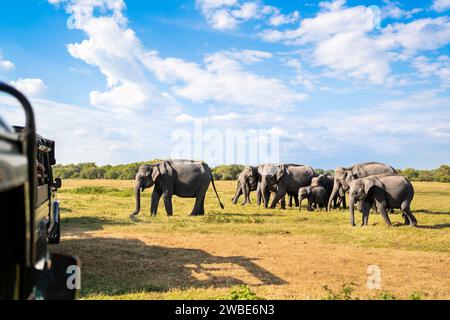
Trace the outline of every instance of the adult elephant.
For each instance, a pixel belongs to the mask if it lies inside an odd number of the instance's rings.
[[[272,209],[276,207],[277,202],[281,199],[283,199],[286,194],[293,194],[298,195],[298,190],[302,187],[310,186],[313,177],[317,177],[317,174],[312,167],[303,165],[289,164],[282,164],[277,166],[277,170],[274,177],[276,181],[277,191],[275,197],[272,202],[271,207]],[[280,208],[285,209],[284,203],[282,203]]]
[[[347,192],[352,181],[356,179],[364,178],[372,175],[387,174],[392,174],[396,175],[397,171],[392,167],[388,165],[382,163],[374,162],[363,163],[354,165],[350,167],[339,167],[335,169],[335,173],[333,190],[328,203],[328,211],[331,211],[332,200],[338,193],[341,188],[344,192]]]
[[[196,200],[191,215],[204,215],[204,203],[206,194],[211,181],[221,208],[225,208],[219,198],[214,182],[211,170],[207,164],[199,161],[181,160],[166,160],[159,163],[150,165],[141,165],[138,170],[135,180],[135,190],[136,208],[130,217],[133,218],[140,212],[140,192],[155,185],[151,198],[151,206],[150,211],[152,215],[156,215],[160,198],[163,197],[166,211],[169,216],[173,215],[172,202],[172,196],[175,195],[184,198],[195,198]]]
[[[257,205],[259,206],[262,202],[265,208],[267,209],[269,205],[270,197],[270,193],[276,193],[277,191],[276,179],[275,177],[277,170],[277,165],[273,164],[262,164],[257,167],[258,174],[259,174],[258,178],[257,191]]]
[[[411,211],[410,206],[414,196],[414,189],[409,180],[402,176],[386,174],[382,175],[370,176],[352,181],[350,185],[349,194],[350,224],[355,227],[354,210],[355,201],[360,203],[360,210],[363,216],[362,225],[367,227],[368,223],[369,212],[372,205],[376,205],[387,225],[391,227],[391,222],[388,215],[388,210],[401,209],[406,224],[413,226],[417,226],[417,221]]]
[[[244,200],[242,205],[246,205],[247,203],[251,203],[250,196],[250,192],[257,190],[258,180],[259,182],[259,177],[258,168],[253,166],[246,166],[243,170],[239,175],[237,185],[235,196],[233,197],[232,202],[233,204],[237,204],[238,200],[241,195],[244,195]]]

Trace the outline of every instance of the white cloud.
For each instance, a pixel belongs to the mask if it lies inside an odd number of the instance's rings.
[[[161,58],[155,53],[149,55],[145,61],[146,65],[153,71],[161,81],[181,81],[178,86],[173,87],[174,94],[197,102],[214,101],[227,104],[265,108],[291,107],[295,102],[304,101],[308,97],[303,93],[297,93],[289,88],[278,79],[262,77],[243,69],[242,65],[236,60],[230,57],[227,52],[219,52],[205,56],[203,68],[196,64],[186,62],[180,59],[169,58],[165,59]]]
[[[400,3],[396,1],[384,0],[385,4],[381,9],[381,14],[382,18],[390,18],[397,19],[406,18],[410,18],[414,15],[418,13],[423,11],[423,9],[421,8],[415,8],[411,10],[405,10],[400,7]]]
[[[283,41],[287,44],[298,45],[317,42],[339,33],[360,31],[365,32],[372,30],[373,26],[368,23],[369,16],[366,7],[360,6],[345,8],[341,8],[341,5],[337,5],[328,4],[323,8],[327,8],[327,11],[320,12],[313,18],[303,19],[300,23],[300,28],[281,31],[271,29],[267,29],[260,34],[263,39],[269,41]]]
[[[14,69],[15,67],[14,63],[8,60],[4,59],[2,54],[0,50],[0,71],[8,71]]]
[[[259,62],[265,59],[273,58],[273,54],[269,52],[256,50],[244,49],[245,50],[240,50],[222,51],[221,54],[224,54],[223,55],[242,62],[249,64]]]
[[[44,92],[46,88],[47,88],[42,79],[34,78],[27,78],[25,79],[20,79],[16,81],[12,81],[11,84],[13,86],[24,93],[25,94],[31,96],[38,96]]]
[[[275,27],[287,24],[291,24],[296,22],[298,21],[300,17],[300,13],[298,11],[294,11],[288,14],[282,14],[280,10],[277,7],[265,5],[262,9],[263,14],[267,14],[269,17],[267,23],[272,26],[276,26]]]
[[[173,97],[162,100],[155,83],[149,80],[145,74],[146,70],[153,71],[158,80],[169,86],[169,91],[172,95],[198,102],[217,102],[237,105],[265,107],[289,107],[294,103],[306,99],[305,94],[295,92],[278,79],[266,78],[244,69],[242,63],[247,64],[258,62],[272,57],[271,53],[255,50],[234,50],[206,55],[202,65],[175,58],[161,58],[158,52],[147,50],[132,29],[128,27],[122,11],[125,6],[123,1],[115,0],[71,0],[66,3],[66,10],[73,15],[73,26],[84,31],[89,39],[68,45],[68,51],[72,56],[98,68],[106,77],[109,89],[105,92],[93,91],[90,95],[91,104],[120,112],[130,112],[138,110],[145,106],[165,105],[169,100],[172,105],[177,104]],[[236,4],[232,1],[205,1],[204,5],[208,10]],[[241,17],[248,17],[252,7],[241,5]],[[103,16],[95,16],[93,6],[102,8]]]
[[[348,32],[335,35],[319,43],[314,51],[314,62],[320,65],[324,65],[342,74],[355,78],[362,79],[366,78],[374,83],[383,83],[387,78],[390,73],[390,67],[388,58],[383,51],[376,47],[372,41],[360,32]]]
[[[450,86],[450,57],[446,55],[442,55],[435,60],[437,61],[431,62],[430,59],[424,56],[420,56],[414,59],[413,65],[418,71],[420,76],[424,78],[434,77],[438,77],[442,82],[443,86]]]
[[[388,26],[382,30],[382,34],[378,41],[380,45],[387,49],[400,48],[412,52],[416,51],[435,50],[450,43],[450,22],[449,17],[440,17],[436,18],[425,18],[416,20],[409,23],[396,23]]]
[[[208,23],[215,29],[220,30],[231,30],[236,29],[239,24],[254,19],[265,19],[267,24],[274,26],[279,26],[285,24],[295,23],[299,18],[299,12],[295,11],[286,15],[281,13],[279,9],[273,6],[264,5],[259,1],[224,0],[196,0],[197,7],[198,7]]]
[[[264,30],[259,34],[262,39],[271,42],[281,41],[287,45],[303,46],[309,49],[309,60],[313,65],[326,67],[330,70],[329,75],[333,75],[341,79],[349,77],[360,79],[366,79],[374,83],[398,83],[398,79],[391,74],[391,64],[397,60],[410,61],[410,57],[415,55],[416,51],[434,50],[442,47],[450,43],[450,22],[448,17],[428,18],[418,19],[408,23],[394,23],[389,25],[377,32],[374,32],[374,23],[370,8],[361,5],[347,8],[344,0],[331,2],[324,2],[319,5],[323,9],[316,16],[301,20],[299,28],[286,30],[268,29]],[[421,9],[406,11],[400,8],[393,1],[386,1],[386,5],[383,9],[384,16],[397,17],[410,17]]]
[[[442,12],[447,10],[450,9],[450,0],[434,0],[432,7],[432,8],[438,12]]]
[[[94,91],[90,93],[90,99],[91,103],[95,106],[107,108],[112,107],[113,110],[121,110],[127,112],[131,110],[138,110],[142,108],[145,104],[149,102],[149,98],[145,89],[145,88],[134,83],[124,82],[124,83],[113,88],[110,91],[101,93],[101,92]]]

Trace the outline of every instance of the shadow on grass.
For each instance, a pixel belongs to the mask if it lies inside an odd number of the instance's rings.
[[[422,229],[432,229],[436,230],[450,228],[450,223],[448,224],[439,224],[431,226],[423,225],[418,225],[417,228]]]
[[[90,231],[102,230],[104,225],[130,225],[135,223],[126,218],[122,220],[115,220],[106,218],[94,217],[65,217],[61,219],[62,225],[64,227],[87,229]]]
[[[226,288],[238,285],[250,284],[254,286],[263,285],[283,285],[287,282],[255,263],[255,259],[242,256],[236,256],[228,257],[216,256],[199,249],[165,247],[149,245],[137,239],[128,239],[93,237],[80,239],[66,239],[57,247],[57,251],[69,252],[79,257],[82,264],[82,295],[121,295],[139,292],[166,292],[172,289],[207,288]]]
[[[420,214],[437,214],[437,215],[441,214],[446,215],[450,215],[450,211],[436,211],[424,209],[419,209],[417,210],[412,210],[413,214],[419,213]]]

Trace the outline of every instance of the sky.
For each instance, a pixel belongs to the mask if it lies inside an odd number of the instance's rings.
[[[172,157],[177,144],[174,135],[192,132],[200,122],[203,132],[226,135],[228,130],[263,131],[279,138],[279,162],[308,164],[318,168],[333,168],[366,161],[380,161],[397,167],[434,168],[450,161],[450,0],[402,1],[375,0],[367,1],[338,1],[200,0],[187,1],[169,0],[18,0],[5,2],[0,9],[0,80],[12,84],[27,94],[36,110],[38,132],[56,141],[58,163],[96,162],[101,165],[127,163]],[[0,113],[11,125],[22,121],[20,112],[0,96]],[[213,165],[221,164],[220,157],[203,154],[206,161]]]

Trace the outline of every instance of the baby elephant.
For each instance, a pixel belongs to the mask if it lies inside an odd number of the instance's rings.
[[[313,187],[309,186],[307,187],[303,187],[299,189],[299,196],[300,198],[299,209],[301,212],[301,204],[303,199],[308,199],[308,211],[312,211],[314,205],[317,205],[320,209],[325,208],[327,211],[327,205],[328,195],[326,189],[323,187],[319,186]]]
[[[411,211],[410,207],[414,194],[414,189],[409,180],[404,177],[396,175],[378,175],[354,180],[350,185],[349,194],[350,221],[352,226],[355,226],[354,215],[354,206],[355,202],[360,201],[360,208],[363,218],[362,225],[367,225],[370,208],[375,204],[387,225],[391,227],[391,222],[387,213],[391,209],[401,209],[405,218],[405,223],[413,226],[417,226],[417,221]]]

